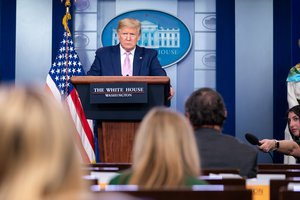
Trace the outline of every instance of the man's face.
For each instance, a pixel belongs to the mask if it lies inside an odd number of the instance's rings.
[[[288,121],[289,127],[293,135],[299,137],[300,135],[300,121],[298,116],[293,112],[289,112],[288,115]]]
[[[139,30],[135,28],[130,28],[124,27],[118,31],[118,38],[122,47],[127,51],[130,51],[134,49],[139,39],[140,39]]]

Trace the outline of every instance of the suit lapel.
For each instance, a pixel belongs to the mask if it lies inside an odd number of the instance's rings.
[[[113,70],[115,75],[118,76],[122,76],[121,71],[121,66],[120,49],[119,45],[113,46],[112,49],[112,53],[111,57],[112,63],[112,70]]]
[[[140,73],[141,68],[142,64],[143,52],[142,48],[138,46],[136,46],[134,58],[133,63],[133,76],[138,76]]]

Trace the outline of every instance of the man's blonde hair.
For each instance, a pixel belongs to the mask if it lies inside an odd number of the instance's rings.
[[[136,28],[138,31],[140,35],[141,33],[141,24],[139,20],[132,18],[125,18],[119,21],[117,29],[118,31],[118,33],[121,29],[126,27],[127,28]]]
[[[187,176],[198,177],[201,171],[200,166],[200,160],[193,130],[187,118],[181,114],[168,108],[159,107],[151,110],[144,118],[138,130],[134,144],[133,157],[133,173],[129,183],[138,185],[147,188],[174,187],[184,185],[184,181]]]

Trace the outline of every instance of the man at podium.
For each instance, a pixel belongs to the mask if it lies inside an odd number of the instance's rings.
[[[117,29],[118,38],[120,42],[118,45],[99,48],[96,52],[95,59],[90,69],[87,73],[87,75],[100,76],[166,76],[166,72],[162,67],[157,57],[157,50],[141,47],[140,48],[137,44],[140,38],[141,30],[141,23],[137,19],[129,18],[125,18],[121,20],[120,19]]]

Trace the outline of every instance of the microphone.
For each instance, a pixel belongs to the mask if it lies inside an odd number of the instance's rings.
[[[261,146],[260,145],[262,144],[258,141],[260,140],[254,135],[249,133],[246,133],[245,136],[246,139],[250,144],[255,145]]]
[[[250,133],[246,133],[245,136],[246,140],[251,144],[253,145],[257,145],[259,146],[262,144],[258,141],[260,140],[254,135]],[[272,152],[268,152],[268,153],[271,158],[274,164],[274,159],[272,154],[270,153]]]

